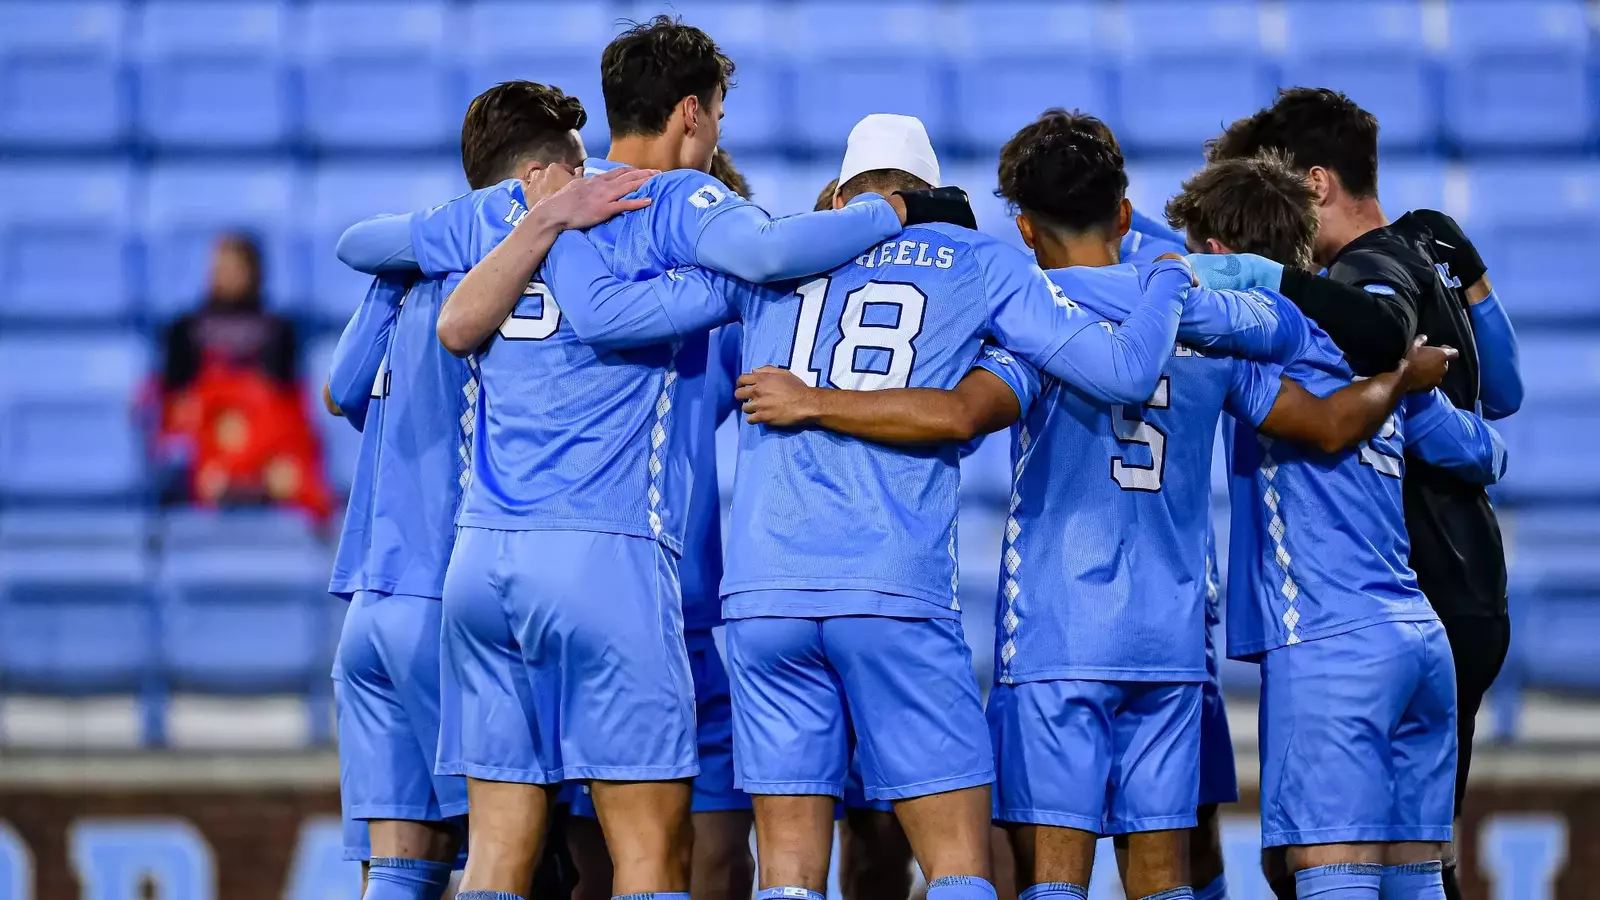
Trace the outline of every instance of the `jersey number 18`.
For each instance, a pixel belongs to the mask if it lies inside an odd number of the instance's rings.
[[[927,295],[912,284],[871,282],[846,294],[838,326],[840,335],[827,364],[829,382],[835,388],[851,390],[882,390],[908,387],[915,358],[914,340],[922,329]],[[830,279],[822,276],[802,284],[796,291],[800,304],[788,370],[812,387],[819,386],[822,372],[811,365],[820,333]],[[888,360],[876,363],[863,358],[863,351],[877,350]],[[875,324],[889,320],[893,324]],[[868,324],[869,315],[876,323]]]

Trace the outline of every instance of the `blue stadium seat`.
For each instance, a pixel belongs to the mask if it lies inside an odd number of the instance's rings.
[[[52,147],[107,147],[125,138],[129,118],[129,90],[123,69],[124,3],[107,0],[28,0],[0,4],[0,111],[0,144]]]
[[[960,492],[964,502],[971,504],[981,504],[1004,510],[1012,492],[1012,469],[1010,459],[1010,432],[1001,432],[983,437],[977,448],[962,459]]]
[[[302,692],[314,689],[326,681],[331,665],[331,627],[327,609],[334,601],[326,595],[328,555],[317,551],[223,548],[192,550],[175,548],[166,555],[161,576],[162,662],[174,689],[226,693]]]
[[[166,163],[151,169],[147,177],[144,222],[147,256],[145,297],[148,314],[155,320],[167,320],[197,308],[207,289],[211,254],[219,236],[226,231],[245,231],[262,241],[265,264],[264,296],[275,309],[293,310],[304,293],[303,265],[296,230],[302,202],[299,172],[287,162],[237,163]]]
[[[305,10],[304,45],[305,132],[314,143],[330,148],[375,150],[443,148],[456,142],[464,109],[452,60],[447,55],[454,38],[453,21],[445,4],[436,0],[325,0],[313,3]],[[518,32],[533,47],[539,31]]]
[[[605,110],[600,87],[599,59],[602,50],[617,30],[614,12],[605,3],[562,3],[551,0],[480,0],[467,7],[459,46],[461,63],[464,68],[464,89],[453,112],[456,134],[468,100],[497,83],[512,80],[530,80],[559,87],[566,93],[580,98],[588,115],[588,125],[581,131],[590,153],[603,151],[608,143]]]
[[[1217,135],[1229,122],[1255,111],[1271,99],[1271,83],[1262,60],[1260,45],[1260,9],[1254,0],[1131,0],[1120,7],[1125,45],[1120,60],[1119,139],[1133,149],[1192,151],[1202,142]]]
[[[1517,602],[1510,663],[1516,680],[1521,686],[1588,691],[1600,690],[1600,659],[1593,651],[1592,637],[1600,627],[1600,589],[1592,581],[1588,586],[1565,589],[1541,590]]]
[[[667,2],[647,0],[629,5],[627,18],[641,22],[663,11],[707,32],[736,64],[735,87],[728,95],[721,144],[737,154],[766,149],[780,149],[793,121],[789,62],[780,50],[786,43],[784,8],[771,0],[671,0]]]
[[[361,435],[345,418],[327,415],[322,407],[321,388],[327,378],[337,335],[329,334],[310,342],[305,351],[302,364],[303,385],[307,395],[305,401],[313,412],[313,419],[321,444],[325,470],[328,476],[330,486],[338,495],[347,495],[353,479],[353,472],[359,453]]]
[[[865,5],[851,0],[822,0],[797,7],[794,26],[796,115],[800,141],[820,150],[823,158],[841,158],[850,130],[865,115],[884,112],[921,117],[937,149],[951,136],[942,69],[935,52],[940,40],[939,20],[930,6],[902,0]]]
[[[1457,0],[1449,5],[1450,45],[1446,70],[1444,115],[1447,135],[1467,148],[1544,147],[1573,147],[1587,142],[1594,130],[1586,66],[1590,37],[1586,9],[1579,0]]]
[[[954,60],[956,125],[958,137],[971,146],[993,150],[1047,108],[1060,106],[1079,109],[1103,118],[1116,128],[1106,65],[1101,48],[1106,45],[1101,4],[1080,1],[1046,4],[1027,2],[981,2],[969,0],[956,7],[948,32],[956,43]]]
[[[148,371],[148,351],[142,339],[132,334],[99,336],[64,333],[37,333],[0,337],[0,499],[61,501],[77,498],[86,500],[135,499],[145,490],[144,448],[135,407],[137,390]]]
[[[0,263],[0,321],[93,323],[123,321],[133,316],[135,293],[132,274],[132,170],[122,165],[80,165],[11,164],[0,167]]]
[[[1020,235],[1014,223],[1014,218],[1005,201],[994,193],[998,183],[997,168],[994,162],[974,163],[942,162],[942,178],[945,184],[959,186],[967,192],[980,230],[1024,250]]]
[[[1448,207],[1446,186],[1447,172],[1445,163],[1433,160],[1403,160],[1399,161],[1384,160],[1379,167],[1379,197],[1386,212],[1392,217],[1397,217],[1404,212],[1422,208],[1444,210]]]
[[[162,514],[159,531],[163,547],[185,551],[226,549],[247,552],[255,550],[283,551],[288,550],[314,551],[320,544],[311,520],[300,511],[289,509],[212,510],[179,508]]]
[[[139,691],[148,685],[154,670],[156,637],[155,610],[147,587],[148,561],[142,546],[87,547],[66,543],[0,552],[0,636],[0,684],[7,689],[40,693],[85,694]]]
[[[324,320],[344,322],[354,310],[370,284],[372,278],[347,268],[334,255],[339,236],[351,225],[372,215],[426,210],[462,194],[466,188],[458,160],[443,158],[431,163],[398,163],[386,160],[368,160],[327,164],[316,170],[310,179],[308,228],[310,261],[310,311]]]
[[[1521,368],[1527,398],[1518,414],[1495,424],[1507,441],[1508,471],[1502,487],[1503,496],[1512,499],[1576,500],[1600,498],[1600,473],[1592,463],[1592,449],[1600,439],[1600,344],[1583,332],[1550,333],[1525,329],[1519,335]],[[1535,551],[1548,540],[1531,545]]]
[[[1600,166],[1590,163],[1551,163],[1526,161],[1511,163],[1486,163],[1468,167],[1469,203],[1460,218],[1488,264],[1497,289],[1519,324],[1534,320],[1600,320],[1600,288],[1591,277],[1589,262],[1594,247],[1600,246]]]
[[[1340,90],[1377,116],[1381,124],[1380,140],[1384,150],[1420,148],[1434,144],[1438,132],[1437,103],[1424,34],[1422,0],[1344,0],[1335,6],[1316,0],[1294,0],[1286,5],[1286,46],[1281,80],[1284,86],[1328,87]]]
[[[279,0],[238,0],[224,4],[199,0],[153,0],[143,7],[139,35],[139,112],[141,132],[160,146],[228,149],[278,146],[293,133],[295,113],[284,39],[291,21],[287,6]]]
[[[1128,196],[1136,210],[1158,221],[1165,222],[1165,209],[1167,201],[1178,193],[1184,181],[1205,164],[1203,159],[1195,158],[1187,161],[1141,162],[1130,163],[1127,167],[1129,182]]]

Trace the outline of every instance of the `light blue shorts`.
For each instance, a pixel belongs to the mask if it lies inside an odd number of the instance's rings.
[[[1054,680],[995,685],[990,694],[988,713],[998,771],[994,814],[998,821],[1066,827],[1103,835],[1188,828],[1197,824],[1202,684]]]
[[[1454,665],[1443,627],[1436,621],[1379,623],[1341,634],[1271,650],[1262,659],[1262,701],[1260,706],[1262,839],[1264,847],[1354,842],[1447,841],[1451,839],[1456,748]]]
[[[823,618],[758,617],[729,620],[727,642],[733,691],[734,756],[737,784],[751,794],[811,794],[843,797],[851,763],[852,725],[865,800],[906,799],[992,783],[994,776],[993,756],[983,725],[983,710],[967,644],[958,619],[840,616]]]
[[[1208,627],[1206,641],[1206,662],[1208,681],[1203,685],[1199,758],[1200,772],[1199,805],[1204,806],[1238,802],[1239,797],[1235,759],[1225,704],[1220,685],[1218,659],[1212,632]]]
[[[686,643],[693,675],[697,712],[697,746],[700,774],[694,778],[691,811],[695,813],[751,809],[750,796],[734,786],[732,717],[730,689],[726,668],[710,631],[696,631],[686,634]],[[563,789],[563,799],[569,803],[571,814],[596,819],[591,796],[584,785],[572,784]]]
[[[683,636],[676,560],[654,540],[606,533],[567,531],[509,531],[461,527],[446,576],[443,609],[441,724],[438,771],[486,780],[542,784],[581,780],[655,781],[690,778],[697,775],[694,684]]]
[[[357,591],[349,604],[340,637],[334,670],[342,807],[347,822],[346,849],[348,858],[366,859],[366,821],[374,819],[438,821],[467,813],[464,779],[434,773],[440,721],[440,601],[433,598]],[[360,841],[353,848],[350,836],[359,832]]]

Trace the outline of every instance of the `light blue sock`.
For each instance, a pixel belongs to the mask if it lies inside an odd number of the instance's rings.
[[[758,892],[756,900],[827,900],[823,894],[800,887],[789,886],[763,889]]]
[[[928,885],[927,900],[997,900],[997,891],[989,881],[977,876],[946,876],[934,880]]]
[[[1380,894],[1382,900],[1443,900],[1446,896],[1443,885],[1442,872],[1442,863],[1437,860],[1413,864],[1383,867]]]
[[[521,895],[495,891],[467,891],[456,894],[456,900],[526,900]]]
[[[1195,900],[1227,900],[1227,889],[1225,875],[1219,875],[1207,885],[1197,888],[1194,893]]]
[[[1299,870],[1295,875],[1297,900],[1378,900],[1383,867],[1375,864],[1335,864]]]
[[[447,863],[401,858],[373,858],[370,863],[367,887],[362,900],[439,900],[448,884],[453,867]]]
[[[1185,886],[1171,889],[1155,894],[1149,895],[1141,900],[1191,900],[1195,897],[1192,887]]]
[[[1087,887],[1071,883],[1059,882],[1048,882],[1035,885],[1023,890],[1018,900],[1087,900]]]

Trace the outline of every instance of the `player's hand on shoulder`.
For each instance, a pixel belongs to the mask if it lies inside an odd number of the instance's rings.
[[[1439,386],[1448,370],[1450,362],[1459,355],[1457,349],[1447,346],[1426,346],[1427,335],[1418,335],[1413,341],[1409,350],[1400,367],[1402,384],[1407,394],[1427,391]]]
[[[1183,264],[1190,269],[1190,279],[1191,285],[1197,287],[1201,286],[1201,282],[1191,266],[1189,266],[1187,258],[1181,254],[1173,252],[1168,252],[1157,257],[1152,263],[1158,263],[1164,261],[1175,261]]]
[[[772,366],[764,366],[739,377],[735,394],[749,423],[786,428],[800,427],[812,423],[818,414],[816,396],[818,389],[807,386],[802,380],[787,370]]]
[[[528,186],[528,199],[531,207],[536,203],[542,215],[563,229],[581,229],[591,227],[626,212],[650,206],[650,197],[626,198],[659,172],[655,170],[622,167],[586,178],[563,165],[554,163],[544,167],[533,175]]]

